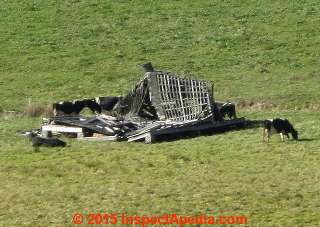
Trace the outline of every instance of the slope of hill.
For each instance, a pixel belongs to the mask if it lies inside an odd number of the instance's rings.
[[[17,3],[2,0],[0,14],[2,19],[0,23],[0,76],[0,100],[4,109],[21,109],[21,105],[26,103],[26,97],[45,103],[61,100],[102,95],[123,94],[141,75],[141,71],[136,65],[151,60],[158,69],[163,69],[182,74],[194,74],[199,77],[216,82],[216,98],[236,101],[243,104],[260,103],[288,108],[296,107],[300,108],[319,107],[319,69],[320,37],[316,28],[320,23],[318,15],[319,5],[317,1],[283,1],[279,2],[269,1],[213,1],[207,2],[201,1],[153,2],[136,1],[132,3],[108,1],[24,1]]]

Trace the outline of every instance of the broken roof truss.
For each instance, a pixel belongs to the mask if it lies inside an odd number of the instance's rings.
[[[205,81],[179,77],[171,74],[159,71],[151,72],[146,73],[144,79],[138,83],[132,91],[125,98],[130,106],[127,116],[131,118],[138,116],[142,117],[146,114],[154,117],[155,118],[150,120],[157,120],[171,122],[188,122],[206,118],[213,115],[212,111],[213,105],[213,99],[212,84]]]
[[[159,120],[178,121],[191,121],[198,120],[201,118],[207,117],[211,112],[212,100],[213,100],[211,86],[208,82],[204,81],[178,77],[167,73],[159,72],[152,72],[147,75],[150,82],[151,90],[150,88],[151,101],[154,105],[159,115]]]

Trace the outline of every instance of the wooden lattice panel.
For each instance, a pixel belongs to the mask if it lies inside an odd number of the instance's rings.
[[[211,85],[204,81],[185,78],[181,78],[176,76],[161,72],[157,72],[153,73],[150,73],[149,77],[151,85],[150,93],[151,93],[152,102],[155,106],[159,115],[160,120],[183,121],[191,121],[200,119],[211,114],[211,106],[212,102],[211,91]]]

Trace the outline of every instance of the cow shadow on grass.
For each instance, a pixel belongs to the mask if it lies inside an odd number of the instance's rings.
[[[309,142],[319,140],[319,138],[301,138],[303,139],[298,139],[299,142]]]

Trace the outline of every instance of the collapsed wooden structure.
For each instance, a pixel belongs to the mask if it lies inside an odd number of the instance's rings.
[[[188,136],[198,135],[202,133],[211,133],[245,126],[246,122],[244,118],[230,119],[223,119],[215,102],[213,92],[213,85],[206,81],[180,77],[167,72],[157,71],[146,72],[142,80],[136,84],[132,90],[116,104],[113,110],[115,117],[102,114],[91,117],[73,116],[62,116],[52,118],[42,126],[42,133],[44,137],[56,132],[69,134],[71,133],[76,134],[78,138],[86,139],[117,140],[125,140],[130,141],[143,140],[148,143],[160,140]]]

